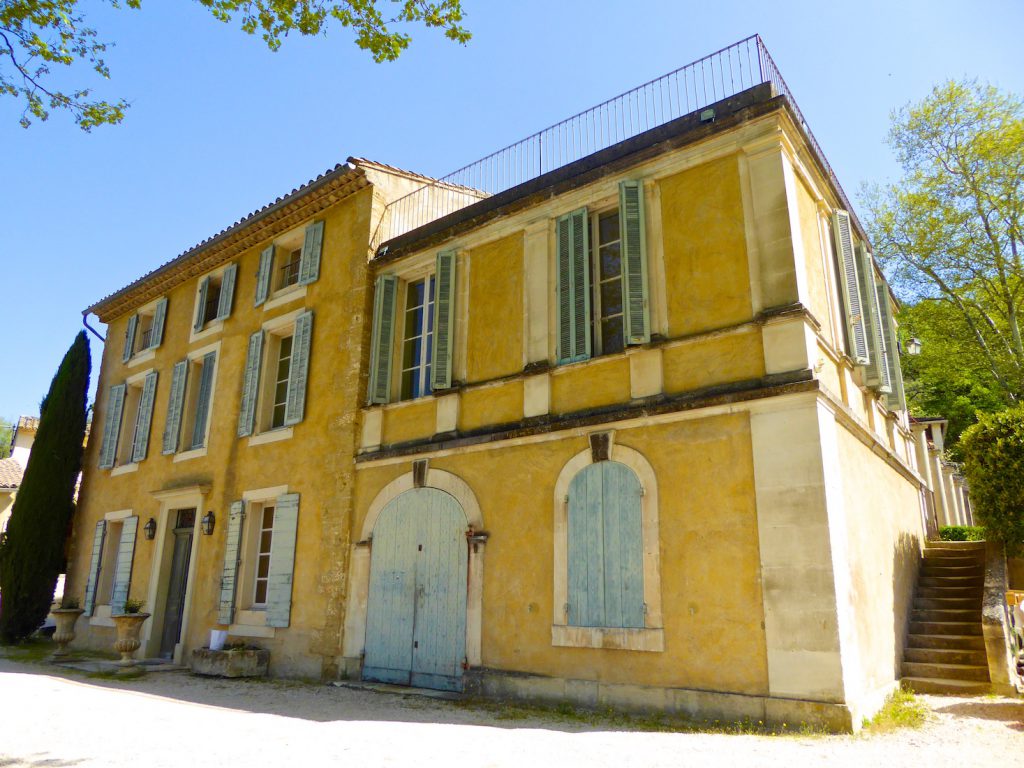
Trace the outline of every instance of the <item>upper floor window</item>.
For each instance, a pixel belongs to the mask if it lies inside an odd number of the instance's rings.
[[[167,298],[163,297],[139,310],[136,314],[130,317],[127,325],[122,360],[126,362],[139,353],[161,346],[167,307]]]
[[[296,231],[287,234],[268,246],[261,252],[256,282],[255,305],[259,306],[264,304],[272,294],[287,291],[297,285],[301,286],[315,282],[319,277],[324,225],[324,221],[314,221],[301,232]]]
[[[173,368],[165,429],[163,437],[162,452],[168,454],[205,448],[208,440],[212,402],[214,394],[217,359],[217,350],[208,351],[201,350],[178,362]]]
[[[643,190],[642,181],[625,181],[620,184],[618,209],[592,212],[582,208],[560,217],[556,223],[557,275],[557,358],[560,363],[576,362],[597,355],[622,351],[627,344],[642,344],[650,341],[650,330]]]
[[[435,274],[425,278],[408,283],[406,290],[404,333],[402,343],[401,399],[412,399],[432,392],[431,373],[431,365],[433,349],[433,338]]]
[[[231,263],[218,272],[206,276],[199,283],[197,289],[195,317],[193,325],[193,334],[198,333],[215,321],[222,321],[230,316],[232,309],[234,289],[237,271],[237,263]]]
[[[404,280],[394,274],[383,274],[378,277],[375,290],[369,395],[370,403],[386,403],[394,399],[414,399],[452,386],[452,348],[454,324],[454,303],[456,280],[456,252],[449,250],[437,254],[433,273]],[[400,356],[397,381],[393,380],[393,360],[396,354]]]
[[[155,370],[134,375],[123,383],[110,387],[107,397],[99,464],[100,468],[112,468],[116,465],[134,464],[146,458],[158,375]]]
[[[278,317],[263,324],[263,328],[250,336],[245,366],[237,432],[239,437],[266,432],[291,426],[303,421],[312,335],[313,313],[310,309]]]

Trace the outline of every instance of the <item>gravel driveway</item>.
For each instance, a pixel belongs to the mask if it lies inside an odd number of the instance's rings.
[[[518,711],[515,718],[504,717],[494,708],[420,697],[321,685],[200,679],[181,673],[156,673],[137,680],[115,681],[53,672],[55,668],[0,659],[0,766],[80,766],[206,768],[273,766],[280,768],[315,766],[475,766],[587,766],[780,766],[851,766],[875,768],[1014,765],[1024,757],[1024,701],[990,697],[974,698],[922,697],[934,713],[925,728],[869,736],[763,736],[629,731],[601,722]]]

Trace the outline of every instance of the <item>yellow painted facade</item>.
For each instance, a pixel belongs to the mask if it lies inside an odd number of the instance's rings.
[[[118,294],[96,306],[108,326],[95,423],[104,424],[108,387],[151,369],[159,371],[148,456],[134,465],[99,470],[101,429],[93,428],[69,574],[71,594],[85,591],[96,522],[155,518],[159,535],[136,540],[129,594],[156,603],[144,650],[152,655],[160,644],[160,602],[166,602],[173,512],[196,497],[218,519],[212,537],[196,533],[184,631],[175,653],[183,660],[217,628],[271,650],[272,674],[358,678],[380,651],[381,576],[372,565],[389,544],[380,521],[421,488],[443,491],[465,513],[468,561],[455,685],[484,692],[761,719],[795,719],[854,729],[896,680],[914,561],[922,541],[918,477],[905,414],[889,410],[847,355],[829,217],[840,201],[819,169],[805,167],[797,155],[802,136],[783,107],[776,107],[664,147],[554,182],[546,193],[486,216],[486,198],[446,230],[411,235],[373,257],[369,248],[385,203],[410,188],[411,176],[370,164],[351,170],[354,188],[344,193],[302,189],[289,204],[317,199],[316,209],[268,224],[244,223],[212,263],[146,277],[135,301]],[[614,232],[602,218],[619,212],[620,182],[635,183],[643,198],[649,339],[598,355],[598,332],[589,360],[562,361],[558,269],[560,219],[586,209],[596,276]],[[627,468],[638,484],[635,583],[643,586],[641,623],[600,625],[570,622],[571,504],[573,477],[606,461]],[[258,505],[295,492],[299,497],[289,625],[276,627],[240,593],[231,625],[219,621],[232,504]],[[306,308],[314,311],[304,415],[294,426],[237,437],[250,335]],[[217,364],[206,449],[161,455],[173,363],[215,345]],[[426,295],[438,253],[455,252],[450,388],[412,398],[408,383],[426,371],[415,295],[420,280]],[[324,222],[319,279],[254,307],[261,254],[270,242],[292,245],[312,221]],[[231,261],[238,264],[233,313],[212,331],[192,332],[198,281]],[[163,294],[169,299],[163,344],[151,355],[123,364],[121,343],[131,314]],[[383,346],[374,288],[383,275],[395,284],[394,336]],[[99,608],[85,623],[82,642],[98,647],[111,642],[110,622]],[[239,583],[251,594],[253,566],[244,528]],[[389,374],[375,369],[381,347],[394,350]],[[385,397],[368,405],[380,376]]]

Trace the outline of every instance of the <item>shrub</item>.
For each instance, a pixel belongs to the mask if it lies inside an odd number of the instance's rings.
[[[944,526],[939,529],[940,537],[943,541],[985,541],[985,531],[984,527],[978,526]]]
[[[961,438],[965,474],[968,482],[971,500],[977,521],[985,526],[991,538],[1004,542],[1010,555],[1024,554],[1024,405],[993,414],[979,414],[979,421],[964,432]]]

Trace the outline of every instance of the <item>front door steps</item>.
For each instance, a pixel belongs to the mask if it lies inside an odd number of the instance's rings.
[[[903,684],[918,693],[981,694],[990,692],[990,680],[981,619],[985,564],[985,542],[949,542],[939,541],[927,543],[916,590],[907,645],[902,666]]]

